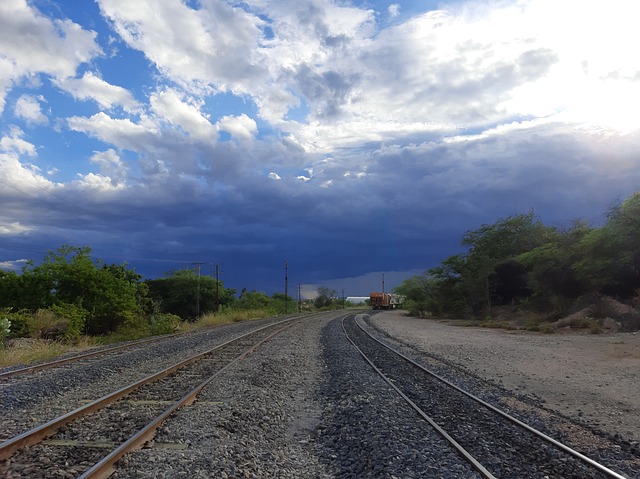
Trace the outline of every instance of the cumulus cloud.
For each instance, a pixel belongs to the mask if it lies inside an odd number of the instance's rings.
[[[29,95],[23,95],[18,98],[14,110],[14,115],[27,121],[27,123],[32,124],[46,125],[49,121],[47,116],[42,112],[40,103],[43,99],[43,96],[37,97]]]
[[[23,78],[40,72],[60,79],[74,76],[79,65],[102,53],[96,42],[96,32],[84,30],[80,25],[71,21],[47,18],[25,0],[0,1],[0,113],[4,107],[6,94],[12,85],[19,82]]]
[[[327,0],[253,0],[237,3],[215,0],[201,2],[98,0],[100,11],[112,31],[103,37],[70,21],[49,18],[24,1],[14,0],[0,5],[0,102],[10,90],[16,106],[5,111],[7,121],[0,138],[0,171],[4,235],[51,232],[49,237],[111,248],[116,244],[161,257],[227,257],[231,287],[250,269],[256,282],[268,285],[285,256],[308,284],[343,277],[354,283],[371,271],[409,271],[455,253],[462,231],[533,207],[547,221],[558,223],[580,216],[595,221],[614,197],[637,190],[640,110],[628,106],[640,101],[640,59],[628,55],[628,45],[640,40],[631,1],[613,0],[607,7],[573,0],[552,4],[536,0],[442,4],[441,10],[408,13],[396,2],[382,16],[368,8],[369,2],[334,2]],[[44,105],[51,109],[52,139],[9,125],[46,125]],[[146,75],[113,75],[123,57]],[[98,41],[114,56],[103,57]],[[59,89],[68,94],[61,106]],[[104,79],[121,78],[118,86]]]
[[[109,19],[120,36],[131,46],[143,52],[166,76],[188,88],[213,87],[221,91],[233,90],[242,93],[247,91],[245,80],[253,78],[261,72],[254,65],[251,52],[258,46],[262,21],[256,16],[218,0],[203,2],[198,9],[193,9],[181,2],[162,2],[148,1],[130,2],[126,0],[100,0],[99,4],[104,16]]]
[[[58,81],[59,86],[70,93],[76,98],[82,100],[92,100],[105,109],[111,109],[117,106],[121,107],[126,111],[132,113],[140,110],[140,104],[136,101],[131,93],[125,89],[116,85],[111,85],[92,72],[85,72],[81,78],[75,78],[67,77]]]
[[[257,125],[255,121],[245,114],[237,116],[225,116],[218,121],[217,125],[220,130],[230,133],[234,138],[245,141],[253,139],[257,132]]]
[[[217,138],[217,134],[216,130],[205,115],[200,110],[201,104],[194,100],[185,99],[175,90],[169,89],[154,93],[151,98],[151,109],[161,121],[165,121],[179,128],[196,141],[214,142]]]
[[[11,153],[18,155],[25,155],[35,157],[36,155],[36,150],[35,145],[23,139],[24,132],[19,128],[15,126],[12,126],[8,134],[0,138],[0,151]]]
[[[98,165],[102,174],[110,179],[112,185],[115,186],[124,183],[128,175],[128,169],[117,153],[113,149],[109,149],[102,152],[95,152],[90,161],[93,163]]]
[[[76,116],[68,118],[67,121],[69,128],[74,131],[84,132],[101,140],[122,149],[129,149],[135,151],[144,151],[146,146],[150,146],[153,142],[156,132],[152,129],[135,123],[128,118],[122,119],[113,118],[102,111],[88,118]]]

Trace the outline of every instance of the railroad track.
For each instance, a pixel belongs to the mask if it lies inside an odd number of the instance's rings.
[[[356,316],[350,316],[343,319],[342,326],[346,336],[364,358],[407,403],[416,411],[419,416],[437,430],[481,476],[487,478],[507,477],[608,478],[625,479],[622,475],[572,449],[465,391],[420,365],[396,350],[375,338],[361,325]]]
[[[198,393],[219,375],[272,337],[299,322],[299,318],[290,318],[257,329],[221,344],[205,352],[200,353],[124,387],[5,441],[0,444],[0,476],[9,478],[28,477],[80,477],[84,478],[107,477],[112,472],[115,462],[128,452],[140,447],[152,438],[157,427],[177,409],[194,401]]]
[[[158,336],[131,341],[116,346],[106,347],[65,357],[59,359],[38,364],[35,364],[12,370],[0,372],[0,381],[6,380],[14,377],[62,366],[71,363],[107,355],[137,347],[171,339],[177,335],[175,334]]]

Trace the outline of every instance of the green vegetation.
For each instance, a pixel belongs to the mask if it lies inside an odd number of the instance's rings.
[[[173,271],[162,278],[145,280],[124,264],[106,264],[90,257],[90,248],[65,245],[54,252],[50,252],[39,265],[30,260],[20,273],[0,270],[0,366],[48,359],[71,349],[141,338],[151,335],[170,334],[239,321],[297,312],[298,304],[292,297],[277,293],[270,297],[261,292],[243,290],[237,297],[234,289],[225,288],[222,281],[188,270]],[[323,287],[319,309],[342,308],[342,303],[334,297],[336,292]],[[312,303],[304,302],[304,311],[310,311]]]
[[[508,217],[466,233],[460,242],[468,251],[447,258],[438,266],[405,281],[394,291],[407,297],[406,307],[415,315],[455,318],[492,318],[508,311],[513,318],[523,314],[530,316],[527,321],[515,321],[516,327],[535,331],[550,332],[549,322],[562,318],[580,298],[609,296],[624,302],[637,304],[640,297],[640,193],[637,193],[609,210],[605,224],[599,228],[593,228],[581,221],[575,221],[567,228],[558,228],[544,225],[532,212]],[[554,327],[578,327],[598,333],[600,327],[596,319],[581,319],[558,324]],[[475,325],[495,326],[495,321],[474,321]]]

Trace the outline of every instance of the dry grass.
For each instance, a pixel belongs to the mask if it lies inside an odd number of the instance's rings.
[[[102,338],[83,337],[73,344],[66,344],[61,342],[32,338],[25,338],[9,342],[5,348],[0,348],[0,367],[22,365],[51,360],[60,355],[73,351],[81,351],[95,346],[99,344],[105,344],[136,339],[149,335],[147,330],[133,328],[132,330],[122,330]],[[224,325],[247,320],[258,319],[273,316],[272,311],[262,310],[227,311],[216,315],[210,314],[204,315],[195,323],[181,322],[179,332],[191,331]],[[34,318],[30,325],[35,332],[55,326],[52,316],[44,312]]]
[[[217,314],[206,314],[199,318],[199,320],[193,323],[184,323],[181,327],[181,331],[188,331],[212,327],[248,320],[265,318],[266,317],[273,316],[273,313],[267,310],[256,309],[254,310],[242,310],[225,312]]]
[[[0,367],[4,367],[50,360],[55,357],[65,353],[71,347],[58,342],[54,342],[38,339],[33,339],[18,346],[13,346],[0,350]]]
[[[95,339],[88,337],[83,337],[73,345],[60,342],[41,339],[32,339],[26,338],[12,341],[9,346],[0,350],[0,367],[4,367],[29,364],[39,362],[49,361],[63,354],[74,351],[82,351],[94,347],[98,344]]]
[[[588,330],[592,334],[597,334],[602,333],[602,327],[599,322],[595,319],[591,317],[583,317],[569,316],[559,320],[555,324],[558,329],[584,329]]]

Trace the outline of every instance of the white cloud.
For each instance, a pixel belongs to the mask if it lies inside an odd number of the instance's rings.
[[[89,173],[85,175],[78,175],[79,179],[71,182],[71,186],[78,191],[86,193],[97,194],[111,193],[124,190],[126,186],[124,183],[115,183],[113,178],[99,174]]]
[[[19,260],[7,261],[0,261],[0,269],[2,269],[12,271],[17,271],[17,270],[22,268],[29,260],[25,259],[17,259]]]
[[[90,60],[101,52],[95,41],[96,33],[84,30],[77,24],[69,20],[53,20],[44,16],[24,0],[7,0],[0,2],[0,113],[4,107],[6,94],[9,89],[23,78],[34,74],[43,73],[58,78],[64,78],[75,75],[76,70],[79,65]]]
[[[128,169],[116,152],[112,149],[108,149],[107,151],[99,152],[95,152],[91,158],[91,162],[99,166],[102,176],[110,178],[112,185],[116,186],[124,183],[128,175]]]
[[[9,135],[6,135],[0,138],[0,151],[14,153],[17,155],[27,155],[33,157],[37,155],[35,145],[24,140],[21,136],[25,133],[19,128],[14,126],[10,128]]]
[[[132,94],[122,87],[110,84],[91,72],[85,72],[82,78],[65,78],[58,81],[59,86],[70,93],[76,98],[82,100],[92,100],[102,107],[107,109],[111,109],[118,106],[131,113],[139,111],[140,105],[134,98]]]
[[[237,116],[225,116],[219,120],[217,124],[220,130],[230,133],[234,137],[240,140],[250,140],[254,138],[257,132],[257,127],[256,122],[245,114]]]
[[[16,117],[24,119],[29,123],[43,125],[48,124],[48,118],[41,110],[40,100],[41,102],[44,97],[35,97],[31,95],[23,95],[18,98],[14,109],[14,113]]]
[[[156,131],[135,123],[128,119],[115,119],[104,113],[100,112],[90,117],[71,117],[67,119],[68,126],[71,130],[84,132],[120,149],[127,149],[140,152],[147,150],[147,146],[152,150],[152,146]]]
[[[183,86],[195,88],[212,86],[221,91],[247,92],[245,80],[254,78],[260,71],[254,64],[252,51],[257,48],[262,20],[240,8],[235,8],[222,1],[214,0],[203,2],[200,9],[195,10],[180,2],[156,1],[100,0],[99,4],[102,12],[112,23],[116,31],[130,46],[143,52],[166,75]]]
[[[41,205],[32,209],[25,205],[51,192],[57,186],[40,174],[40,168],[32,163],[23,160],[22,156],[27,156],[29,160],[36,156],[34,146],[21,138],[22,131],[14,126],[10,136],[5,136],[0,139],[0,195],[3,205],[2,214],[9,215],[1,223],[7,225],[4,233],[27,231],[23,228],[32,228],[22,225],[28,218],[32,218]]]
[[[400,5],[398,4],[390,4],[388,8],[388,12],[391,17],[397,17],[400,13]]]
[[[215,142],[217,139],[217,131],[204,114],[200,111],[201,103],[193,100],[184,100],[178,91],[170,89],[153,93],[150,101],[152,111],[157,115],[159,119],[180,128],[187,134],[195,140],[207,142]]]
[[[268,175],[268,178],[275,180],[280,180],[282,179],[278,174],[274,172],[270,172]]]
[[[33,228],[23,225],[19,222],[0,222],[0,236],[13,236],[21,234],[30,232],[34,230]],[[2,262],[0,264],[0,268],[7,269],[16,269],[11,267],[11,265],[16,266],[12,263]]]

